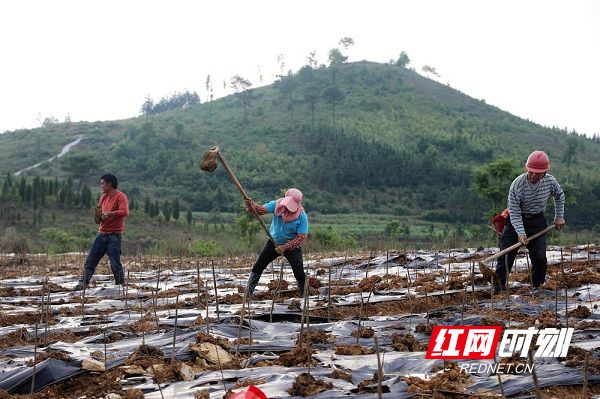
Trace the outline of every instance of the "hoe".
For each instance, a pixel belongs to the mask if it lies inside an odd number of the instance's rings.
[[[217,167],[217,159],[221,162],[225,170],[236,186],[244,201],[252,201],[243,188],[233,172],[221,154],[218,146],[213,146],[210,150],[205,152],[200,163],[200,169],[209,172],[213,172]],[[258,221],[272,243],[273,243],[276,248],[278,245],[272,237],[264,222],[258,213],[251,209],[252,213]]]
[[[498,277],[493,269],[490,268],[489,263],[496,259],[497,259],[518,248],[523,245],[521,242],[517,242],[517,243],[481,261],[479,265],[480,270],[484,277],[495,285],[499,285],[500,283]],[[528,240],[532,240],[537,238],[547,233],[555,228],[554,223],[541,231],[535,234],[528,238]]]

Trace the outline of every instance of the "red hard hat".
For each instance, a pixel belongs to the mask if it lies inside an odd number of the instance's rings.
[[[546,153],[538,150],[531,153],[528,158],[525,166],[526,166],[527,171],[531,172],[536,173],[546,172],[549,168],[549,159]]]

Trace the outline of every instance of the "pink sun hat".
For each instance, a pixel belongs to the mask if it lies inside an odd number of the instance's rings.
[[[291,188],[285,193],[285,197],[281,200],[280,204],[284,206],[291,212],[296,212],[302,200],[303,196],[302,192],[295,188]]]

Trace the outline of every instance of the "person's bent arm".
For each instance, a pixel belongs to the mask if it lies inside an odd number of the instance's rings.
[[[279,246],[276,248],[278,253],[282,254],[286,251],[295,249],[300,247],[305,241],[308,235],[304,234],[298,234],[296,237]]]

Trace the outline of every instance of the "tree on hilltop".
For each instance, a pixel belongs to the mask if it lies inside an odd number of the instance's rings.
[[[231,79],[231,85],[244,108],[244,120],[247,120],[247,107],[251,100],[251,95],[249,91],[252,85],[250,81],[236,74]]]
[[[396,65],[402,67],[402,68],[406,68],[410,62],[410,59],[405,51],[402,51],[397,61],[396,60]]]

